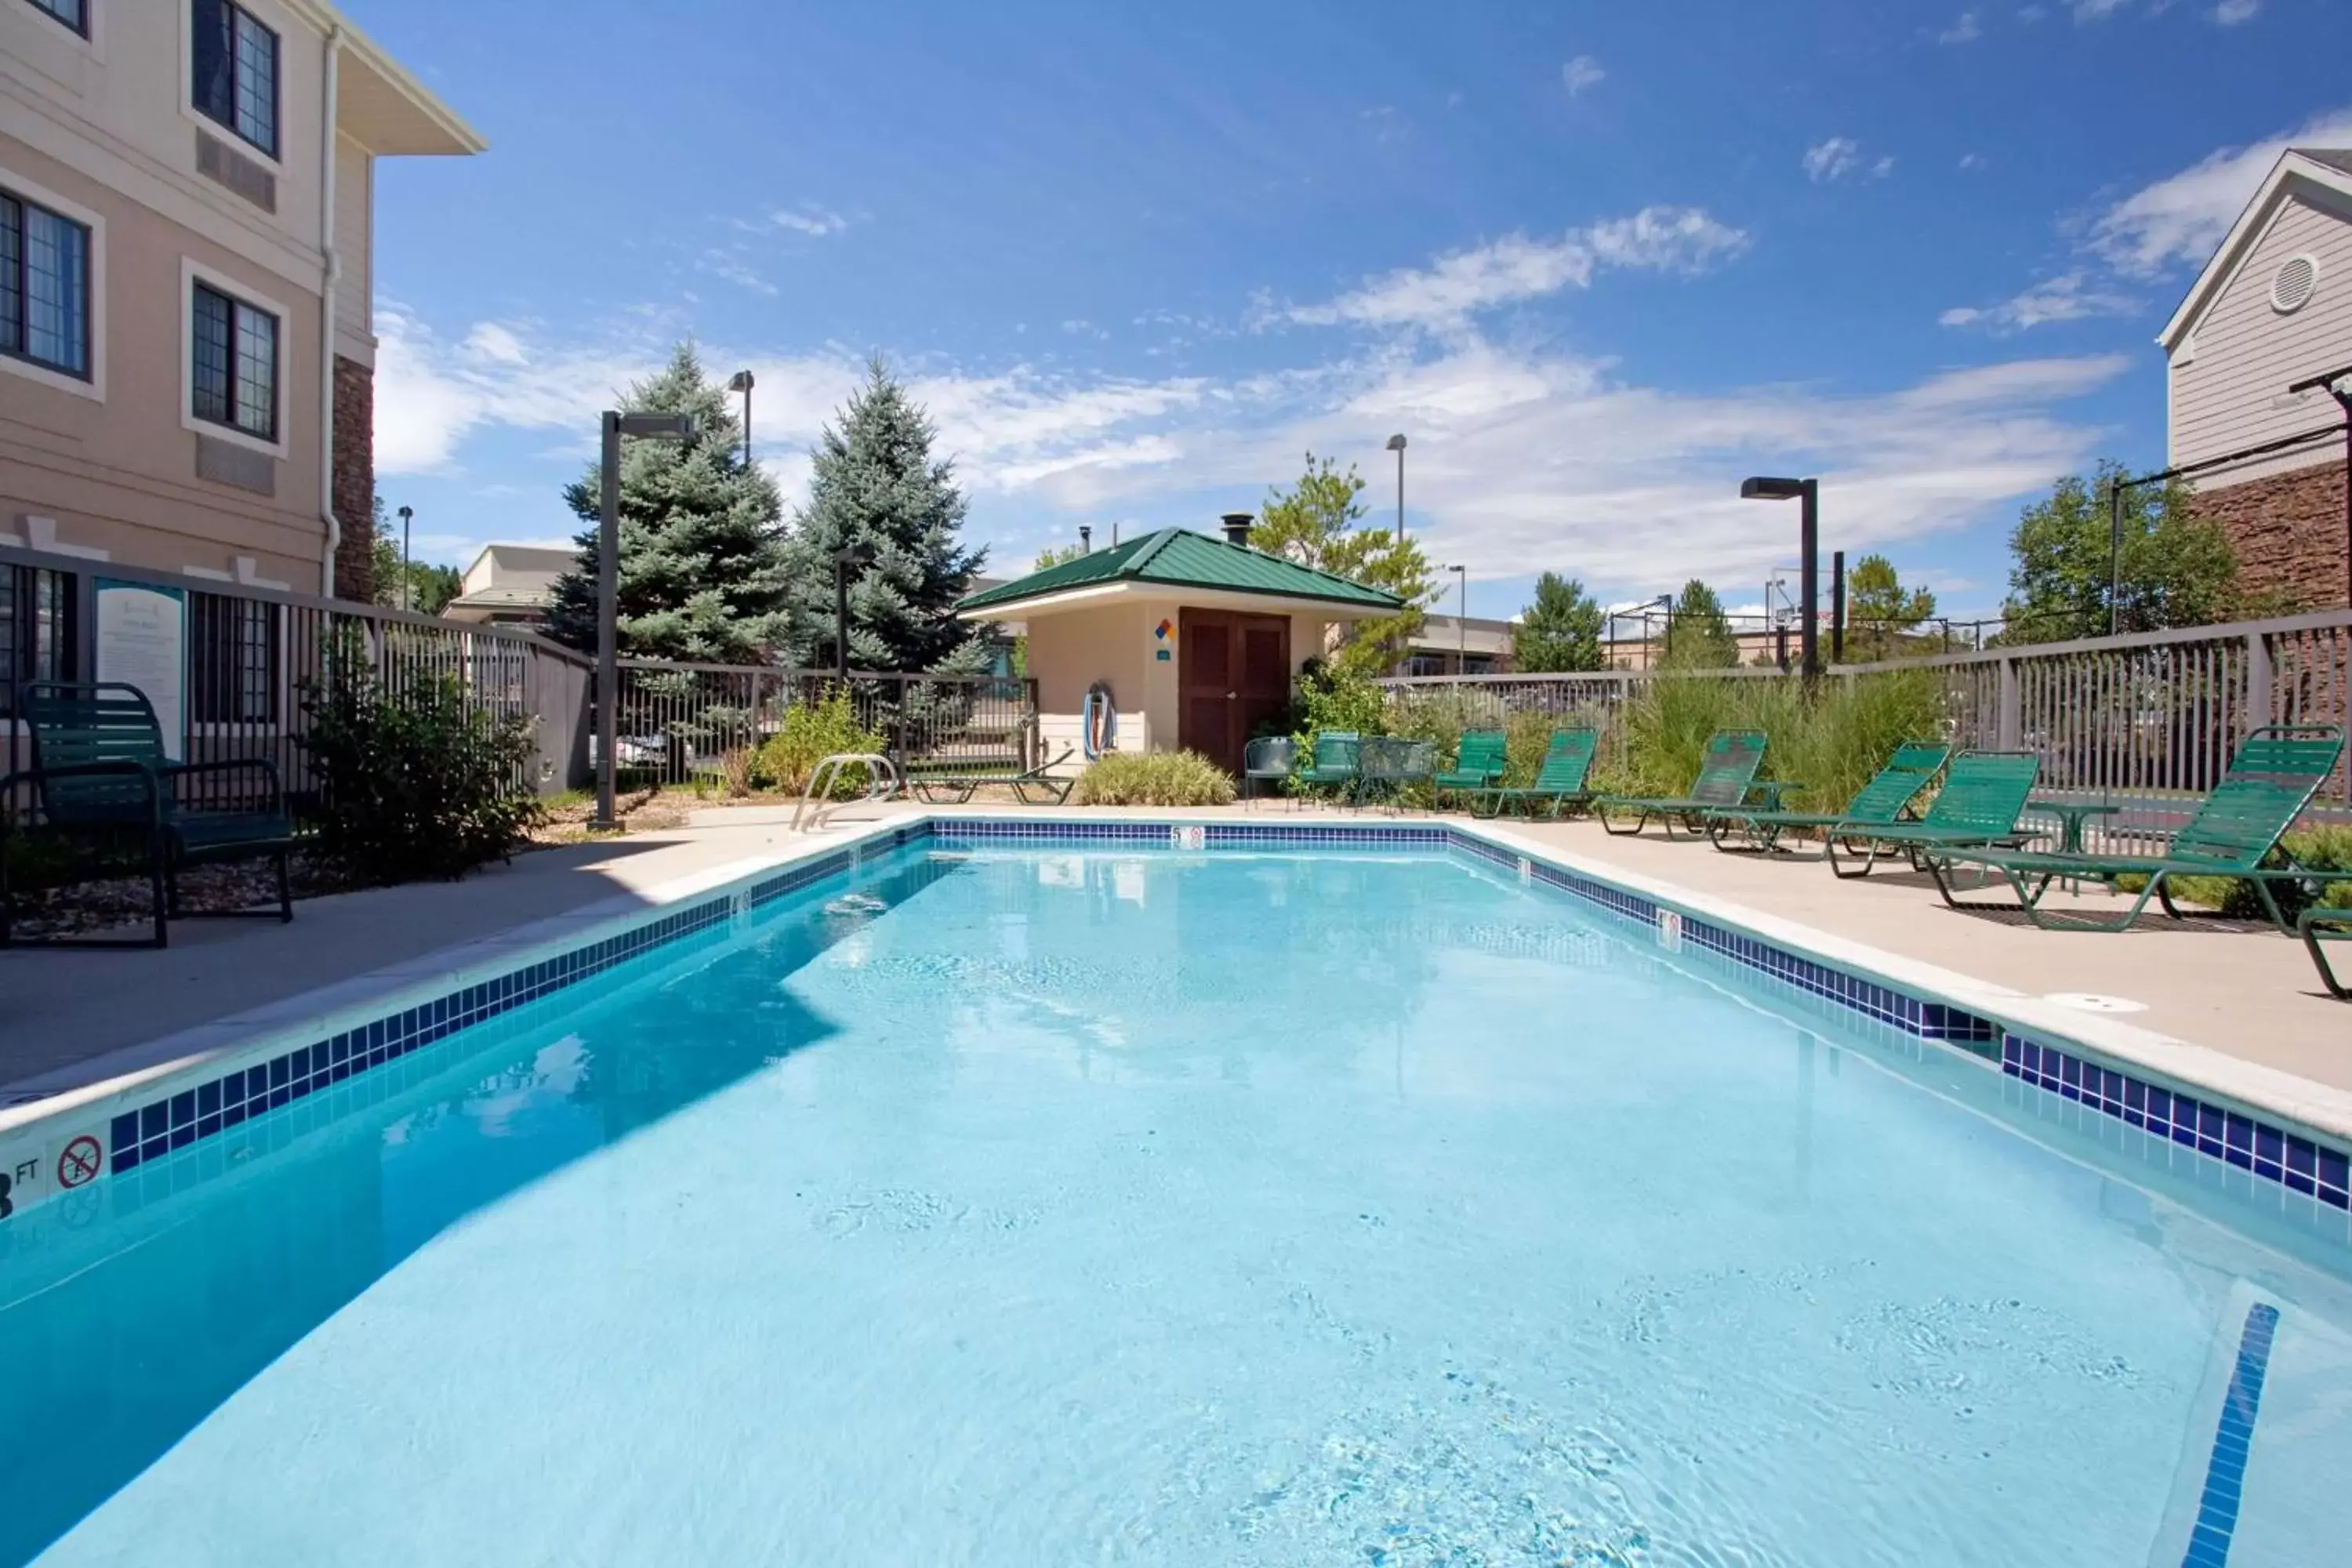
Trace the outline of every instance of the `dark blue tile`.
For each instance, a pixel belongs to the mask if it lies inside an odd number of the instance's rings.
[[[136,1112],[127,1112],[112,1117],[110,1126],[110,1154],[118,1161],[127,1152],[135,1149],[139,1135],[139,1118]]]
[[[160,1137],[169,1130],[169,1106],[167,1100],[158,1100],[142,1107],[140,1113],[142,1142]]]

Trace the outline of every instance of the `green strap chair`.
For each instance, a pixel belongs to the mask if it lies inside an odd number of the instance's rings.
[[[1404,792],[1417,784],[1431,784],[1435,774],[1435,745],[1434,742],[1397,737],[1374,737],[1362,740],[1359,748],[1358,804],[1377,796],[1385,796],[1392,805],[1402,805]]]
[[[1312,737],[1311,761],[1296,774],[1299,783],[1309,786],[1330,787],[1351,798],[1360,786],[1361,740],[1360,732],[1346,731],[1324,731]]]
[[[2158,857],[2006,852],[1979,847],[1927,853],[1925,858],[1947,902],[1957,908],[1990,908],[1956,899],[1948,878],[1954,867],[1967,864],[2000,872],[2009,882],[2028,918],[2042,929],[2121,931],[2132,926],[2152,899],[2174,920],[2181,918],[2169,892],[2170,880],[2185,876],[2237,878],[2250,882],[2269,915],[2283,932],[2304,935],[2328,977],[2309,927],[2300,931],[2282,910],[2269,886],[2273,880],[2324,880],[2291,865],[2266,865],[2279,843],[2341,760],[2345,744],[2343,730],[2332,725],[2266,726],[2253,731],[2242,745],[2224,776]],[[2046,915],[2038,906],[2053,881],[2090,880],[2112,886],[2126,876],[2147,879],[2126,914],[2108,921],[2079,914]]]
[[[1653,819],[1662,823],[1672,839],[1678,823],[1695,837],[1706,832],[1705,818],[1711,810],[1738,807],[1746,803],[1764,755],[1768,737],[1760,731],[1719,731],[1706,742],[1699,775],[1688,795],[1682,797],[1648,797],[1603,795],[1595,798],[1592,806],[1605,831],[1621,836],[1638,835]],[[1633,815],[1632,827],[1616,826],[1609,816],[1612,811]]]
[[[2337,976],[2322,948],[2323,942],[2352,942],[2352,908],[2315,905],[2304,910],[2298,921],[2297,932],[2330,994],[2342,1000],[2352,1000],[2352,988]],[[2336,872],[2328,879],[2344,879],[2348,874]]]
[[[167,945],[169,921],[179,915],[176,879],[183,867],[265,858],[275,862],[278,908],[238,912],[292,919],[288,858],[295,836],[277,768],[267,759],[248,758],[184,763],[167,758],[158,718],[143,691],[124,683],[37,682],[21,689],[20,714],[32,737],[33,767],[0,778],[0,805],[26,790],[45,830],[93,850],[136,855],[144,864],[150,882],[152,933],[145,942],[77,938],[75,946]],[[14,913],[5,854],[0,854],[0,945],[9,942]],[[182,797],[192,780],[203,793],[233,804],[193,805]]]
[[[2038,777],[2040,760],[2035,752],[1967,752],[1953,759],[1934,801],[1918,822],[1883,824],[1841,822],[1828,831],[1828,858],[1834,875],[1850,879],[1867,876],[1883,856],[1899,854],[1918,866],[1924,854],[1938,850],[2020,847],[2033,836],[2018,826]],[[1849,865],[1859,852],[1859,869],[1844,869],[1837,850],[1843,845]]]
[[[1441,805],[1446,795],[1472,795],[1501,785],[1507,767],[1507,736],[1499,730],[1473,730],[1463,733],[1453,767],[1435,775],[1432,782]]]
[[[1289,736],[1264,736],[1251,740],[1244,747],[1242,794],[1244,801],[1254,799],[1262,785],[1271,784],[1278,788],[1287,784],[1297,772],[1298,744]]]
[[[1951,758],[1951,746],[1942,742],[1912,741],[1900,745],[1885,765],[1854,795],[1843,813],[1826,814],[1744,807],[1717,809],[1707,814],[1709,837],[1718,849],[1727,853],[1763,853],[1777,850],[1784,835],[1798,829],[1827,830],[1843,823],[1895,824]]]
[[[1516,805],[1531,819],[1538,802],[1546,805],[1549,817],[1557,818],[1566,807],[1589,802],[1588,776],[1598,748],[1599,731],[1591,727],[1555,730],[1532,784],[1507,788],[1498,783],[1471,797],[1475,815],[1486,818],[1501,816]]]

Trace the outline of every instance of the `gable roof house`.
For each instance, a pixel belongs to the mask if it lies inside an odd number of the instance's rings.
[[[2221,523],[2230,534],[2250,587],[2284,591],[2313,611],[2352,603],[2352,561],[2347,560],[2346,413],[2324,386],[2292,395],[2289,386],[2352,365],[2352,150],[2294,149],[2282,154],[2159,336],[2168,357],[2168,461],[2173,468],[2205,466],[2191,477],[2200,511]],[[2253,447],[2273,448],[2254,458],[2231,458]]]

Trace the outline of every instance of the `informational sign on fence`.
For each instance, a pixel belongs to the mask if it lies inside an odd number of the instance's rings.
[[[187,624],[187,599],[184,589],[100,578],[95,584],[95,679],[103,682],[124,682],[142,691],[155,710],[167,759],[184,761]]]

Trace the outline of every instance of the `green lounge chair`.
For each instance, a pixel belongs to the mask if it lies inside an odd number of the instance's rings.
[[[1311,762],[1295,775],[1301,784],[1312,786],[1330,786],[1351,798],[1360,785],[1360,733],[1344,731],[1325,731],[1313,736]]]
[[[1432,783],[1435,773],[1435,742],[1398,737],[1372,737],[1360,742],[1358,799],[1360,805],[1375,795],[1385,795],[1391,802],[1402,805],[1403,792],[1413,785]]]
[[[8,802],[19,786],[28,789],[47,830],[101,852],[135,853],[144,861],[150,882],[152,935],[143,940],[76,939],[75,946],[168,945],[169,921],[180,917],[176,877],[183,867],[268,858],[277,871],[277,908],[219,912],[292,920],[288,860],[296,835],[277,767],[263,757],[175,763],[166,757],[158,716],[142,690],[124,683],[36,682],[22,688],[20,713],[32,737],[33,767],[0,778],[0,803]],[[0,945],[9,942],[14,912],[5,852],[0,852]],[[202,779],[205,805],[184,801],[183,784]]]
[[[968,804],[981,786],[1010,787],[1023,804],[1066,804],[1076,778],[1056,776],[1053,771],[1067,763],[1075,752],[1066,748],[1057,757],[1034,767],[1024,769],[991,762],[945,763],[909,766],[903,775],[904,786],[927,804]],[[1043,800],[1031,798],[1034,790]]]
[[[1952,751],[1948,743],[1905,742],[1878,773],[1857,792],[1841,815],[1743,807],[1717,809],[1707,814],[1710,840],[1726,853],[1775,851],[1783,835],[1794,829],[1829,829],[1842,823],[1895,824],[1948,761]],[[1747,841],[1740,846],[1727,842],[1736,834]]]
[[[1919,822],[1886,824],[1841,823],[1828,831],[1828,858],[1834,875],[1850,879],[1867,876],[1884,853],[1901,853],[1917,867],[1923,855],[1933,850],[2021,847],[2033,835],[2018,827],[2038,776],[2040,758],[2032,752],[1967,752],[1953,759],[1936,798]],[[1850,861],[1857,848],[1862,852],[1859,870],[1842,869],[1837,850],[1843,844]]]
[[[2298,921],[2297,931],[2330,994],[2339,999],[2352,1000],[2352,988],[2340,980],[2331,966],[2322,948],[2322,942],[2352,941],[2352,908],[2315,905],[2305,910]],[[2342,879],[2347,874],[2335,873],[2330,879]]]
[[[1486,818],[1499,817],[1517,805],[1531,819],[1538,801],[1548,804],[1548,816],[1556,819],[1566,806],[1585,804],[1591,797],[1586,782],[1597,751],[1599,733],[1594,728],[1572,728],[1555,731],[1532,784],[1505,788],[1499,782],[1472,797],[1474,815]]]
[[[1472,795],[1501,785],[1507,767],[1507,738],[1504,731],[1476,730],[1463,733],[1453,768],[1436,774],[1432,782],[1440,804],[1449,793],[1456,795]]]
[[[2251,882],[2269,915],[2284,932],[2301,934],[2278,906],[2268,884],[2274,880],[2311,877],[2291,865],[2273,867],[2263,864],[2342,758],[2344,732],[2336,726],[2268,726],[2254,731],[2241,746],[2226,774],[2158,857],[2139,857],[2057,853],[2004,853],[1978,847],[1927,853],[1927,862],[1948,904],[1963,909],[1990,907],[1965,903],[1955,897],[1948,876],[1955,865],[1974,865],[2002,873],[2028,917],[2043,929],[2116,931],[2129,929],[2153,898],[2173,920],[2181,918],[2168,891],[2170,879],[2185,876],[2234,877]],[[2073,914],[2046,918],[2037,906],[2054,880],[2092,880],[2112,887],[2124,876],[2147,879],[2127,912],[2111,921]]]
[[[1606,832],[1622,836],[1638,835],[1652,819],[1662,822],[1672,839],[1677,822],[1695,837],[1705,834],[1705,816],[1712,809],[1738,807],[1746,803],[1765,752],[1767,737],[1759,731],[1720,731],[1706,742],[1700,773],[1689,795],[1683,797],[1598,796],[1592,805]],[[1610,811],[1633,814],[1633,826],[1619,828],[1610,821]]]

